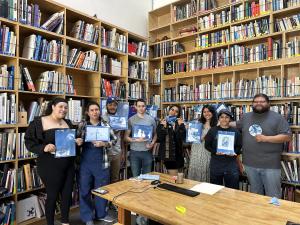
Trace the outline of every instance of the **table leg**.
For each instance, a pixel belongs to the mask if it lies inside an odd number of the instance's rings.
[[[131,225],[131,212],[125,209],[118,207],[118,221],[120,224],[127,225]]]

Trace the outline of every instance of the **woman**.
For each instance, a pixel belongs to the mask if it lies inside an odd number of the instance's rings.
[[[210,160],[210,154],[205,148],[205,146],[204,139],[209,129],[217,125],[217,119],[214,107],[209,105],[205,105],[202,109],[201,116],[199,121],[203,124],[203,128],[202,132],[201,143],[193,143],[192,145],[191,152],[189,169],[188,174],[188,178],[194,180],[202,182],[209,182],[210,180],[210,174],[209,170]]]
[[[63,225],[69,224],[69,209],[70,209],[72,193],[74,177],[74,157],[55,158],[55,153],[56,149],[55,142],[55,130],[69,129],[73,127],[70,120],[65,119],[68,109],[68,105],[66,100],[61,98],[56,98],[49,102],[45,115],[45,116],[35,118],[30,124],[25,135],[25,145],[28,150],[38,155],[37,164],[38,173],[41,178],[44,185],[45,185],[47,197],[45,208],[46,219],[48,225],[54,225],[54,220],[56,201],[61,194],[61,221]],[[74,140],[79,147],[82,143],[82,140],[79,138]]]
[[[169,108],[168,116],[164,120],[163,118],[157,128],[158,143],[160,143],[159,148],[158,158],[163,161],[167,170],[170,175],[176,176],[179,169],[183,168],[184,164],[183,147],[183,140],[185,140],[186,132],[184,122],[182,118],[180,118],[180,111],[181,111],[179,106],[174,105]]]
[[[211,153],[210,172],[210,182],[214,184],[220,185],[224,185],[229,188],[239,189],[239,170],[236,157],[241,153],[242,141],[242,137],[239,131],[235,128],[230,127],[229,124],[232,118],[232,114],[226,109],[221,109],[218,115],[219,125],[214,127],[209,130],[205,138],[205,146],[207,150]]]
[[[93,219],[102,220],[108,222],[114,221],[107,215],[106,207],[107,201],[99,197],[95,197],[95,205],[92,201],[91,190],[109,184],[109,166],[107,148],[111,147],[112,142],[93,141],[94,142],[85,142],[82,146],[79,181],[80,191],[80,214],[82,221],[88,225],[93,225]],[[105,121],[101,121],[100,114],[100,109],[99,105],[95,102],[90,102],[87,106],[85,111],[86,115],[85,121],[80,123],[78,129],[78,134],[84,141],[86,130],[86,125],[97,126],[109,126]],[[114,144],[116,141],[116,137],[111,129],[110,136]]]

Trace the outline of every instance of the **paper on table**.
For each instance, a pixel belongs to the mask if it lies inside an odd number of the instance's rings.
[[[195,186],[190,189],[191,190],[198,192],[207,194],[212,195],[214,194],[223,188],[225,187],[223,186],[217,185],[203,182],[203,183],[195,185]]]

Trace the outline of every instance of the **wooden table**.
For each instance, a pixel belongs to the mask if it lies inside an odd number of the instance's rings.
[[[288,220],[294,222],[300,223],[300,204],[284,200],[280,200],[280,206],[271,205],[268,201],[272,198],[251,193],[225,188],[213,195],[201,194],[195,197],[191,197],[156,188],[152,188],[149,181],[140,181],[126,180],[102,187],[110,192],[102,195],[92,192],[96,195],[111,201],[118,206],[118,222],[126,225],[130,225],[131,211],[152,219],[163,224],[186,225],[222,224],[223,225],[259,225],[263,224],[268,225],[285,225]],[[185,179],[183,184],[177,185],[186,188],[190,188],[200,182]],[[170,175],[155,173],[160,175],[160,181],[165,182],[170,181]],[[182,214],[176,211],[176,205],[180,205],[186,207],[186,212]]]

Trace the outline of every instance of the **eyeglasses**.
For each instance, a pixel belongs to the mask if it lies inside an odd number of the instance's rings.
[[[260,104],[258,103],[262,104],[268,102],[266,101],[254,101],[253,104]]]
[[[178,113],[178,110],[177,110],[173,108],[169,109],[172,111],[174,111]]]

